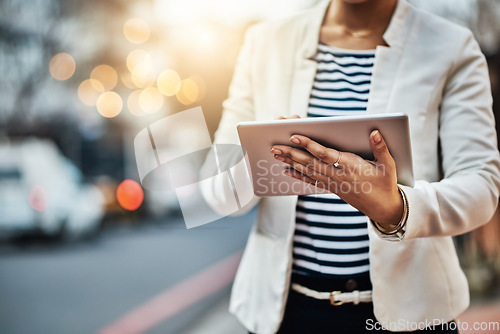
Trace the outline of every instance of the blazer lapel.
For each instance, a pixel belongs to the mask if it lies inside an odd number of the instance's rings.
[[[306,117],[310,94],[312,87],[317,67],[317,63],[314,59],[319,41],[319,35],[322,22],[329,4],[331,0],[327,0],[321,2],[311,13],[308,19],[303,21],[303,26],[297,28],[295,32],[297,49],[295,54],[293,75],[290,85],[289,115],[297,114],[302,117]]]
[[[384,39],[389,46],[378,46],[376,49],[376,54],[367,108],[367,113],[371,114],[393,112],[400,112],[397,110],[391,110],[391,102],[394,100],[392,94],[397,75],[404,44],[407,38],[410,23],[407,17],[410,7],[405,0],[399,0],[396,8],[389,25],[384,34]]]
[[[298,58],[296,68],[293,76],[290,94],[290,105],[289,109],[290,115],[295,114],[306,118],[310,94],[312,87],[317,65],[317,64],[314,60],[303,58]]]
[[[391,108],[392,94],[405,41],[409,32],[410,21],[407,17],[410,7],[406,0],[399,0],[390,23],[383,36],[388,46],[377,46],[376,55],[367,109],[368,114],[394,112]],[[296,114],[306,118],[309,99],[318,63],[314,59],[319,41],[319,35],[322,22],[330,1],[326,0],[321,3],[311,14],[308,20],[303,21],[303,25],[295,30],[297,50],[295,57],[294,70],[291,80],[289,105],[288,110],[290,115]]]
[[[367,107],[367,114],[373,114],[385,113],[389,112],[389,107],[393,88],[401,56],[401,49],[396,47],[378,46],[376,50],[376,56],[372,74],[372,78]]]

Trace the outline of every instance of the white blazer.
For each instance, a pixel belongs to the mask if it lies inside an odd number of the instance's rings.
[[[377,46],[367,113],[372,114],[402,112],[409,115],[416,183],[413,188],[402,186],[409,201],[409,215],[406,232],[401,241],[389,241],[377,234],[369,222],[371,279],[373,286],[374,313],[380,324],[393,330],[410,330],[413,323],[450,321],[462,313],[469,305],[468,283],[460,267],[451,236],[468,232],[489,220],[498,204],[500,182],[499,171],[500,161],[497,147],[489,79],[485,60],[470,31],[431,14],[415,9],[401,0],[383,37],[389,46]],[[215,138],[216,143],[239,144],[235,125],[241,121],[274,119],[281,115],[297,114],[306,118],[309,97],[316,70],[315,53],[317,48],[320,28],[329,1],[324,1],[314,8],[288,19],[260,24],[250,28],[238,59],[228,99],[224,103],[224,112]],[[258,219],[250,235],[233,287],[230,309],[250,331],[258,333],[274,333],[280,327],[290,283],[293,239],[297,196],[252,198],[247,208],[259,201]],[[206,199],[215,210],[226,212],[226,200],[234,191],[226,178],[215,178],[202,189]],[[235,183],[251,189],[248,174],[241,163],[237,169]]]

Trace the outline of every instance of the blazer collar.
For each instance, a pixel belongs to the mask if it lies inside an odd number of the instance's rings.
[[[404,0],[398,0],[395,11],[387,28],[383,36],[386,43],[391,47],[401,47],[406,37],[406,33],[401,33],[405,31],[404,30],[406,18],[410,10],[411,6]]]
[[[376,58],[374,66],[372,82],[367,109],[367,113],[381,113],[390,111],[393,84],[396,77],[397,69],[399,65],[402,51],[411,23],[408,17],[411,7],[405,0],[398,0],[395,11],[383,36],[388,46],[378,46],[376,52]],[[311,9],[302,24],[305,25],[304,34],[298,34],[298,47],[292,79],[288,111],[290,115],[295,114],[306,118],[310,93],[313,82],[317,64],[315,58],[319,41],[320,28],[331,0],[322,0],[317,6]]]
[[[319,42],[319,37],[321,26],[323,22],[324,17],[331,1],[332,0],[322,0],[311,12],[310,19],[306,20],[306,24],[310,24],[307,27],[305,39],[302,41],[305,43],[304,54],[304,58],[308,59],[312,59],[316,56],[317,49]]]
[[[401,56],[402,48],[409,30],[407,16],[411,7],[405,0],[398,0],[395,11],[384,34],[384,39],[389,46],[377,46],[372,82],[367,109],[367,113],[380,113],[389,111],[391,94]],[[290,115],[295,114],[306,118],[310,93],[316,71],[317,64],[315,58],[319,41],[320,29],[331,0],[322,0],[317,6],[311,9],[302,22],[303,32],[296,35],[298,49],[296,55],[294,70],[291,80],[289,105],[287,109]]]
[[[327,10],[332,0],[322,0],[310,13],[311,15],[309,21],[307,19],[308,27],[304,41],[305,45],[304,52],[304,58],[311,59],[316,55],[317,47],[319,43],[319,36],[322,23]],[[406,34],[400,32],[404,29],[404,22],[411,6],[404,0],[398,0],[395,11],[392,17],[388,27],[384,33],[383,38],[390,47],[400,47],[403,43],[403,39]]]

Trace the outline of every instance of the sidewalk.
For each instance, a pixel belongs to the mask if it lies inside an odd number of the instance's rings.
[[[238,321],[235,317],[228,312],[229,298],[229,293],[226,293],[222,299],[215,304],[206,314],[180,333],[181,334],[246,334],[247,332],[243,326]],[[460,334],[500,334],[500,327],[497,331],[490,327],[490,330],[473,330],[474,323],[479,323],[483,324],[494,323],[495,326],[500,326],[500,299],[496,301],[473,305],[463,314],[457,320],[464,323],[461,328]]]
[[[198,319],[189,326],[179,333],[182,334],[246,334],[247,332],[245,329],[233,315],[229,313],[228,309],[229,305],[229,299],[230,293],[226,294],[206,312],[204,316]]]
[[[465,322],[468,328],[466,330],[463,326],[459,334],[500,334],[500,299],[495,301],[472,305],[465,313],[458,318],[458,321]],[[491,330],[474,330],[473,327],[474,323],[485,326],[489,324]]]

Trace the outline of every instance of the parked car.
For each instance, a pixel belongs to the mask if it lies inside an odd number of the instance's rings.
[[[40,233],[47,236],[72,238],[95,232],[99,228],[103,213],[103,197],[99,189],[92,185],[83,183],[81,173],[68,159],[63,156],[52,141],[34,138],[20,140],[0,142],[0,233],[7,236],[20,235],[28,233]]]

